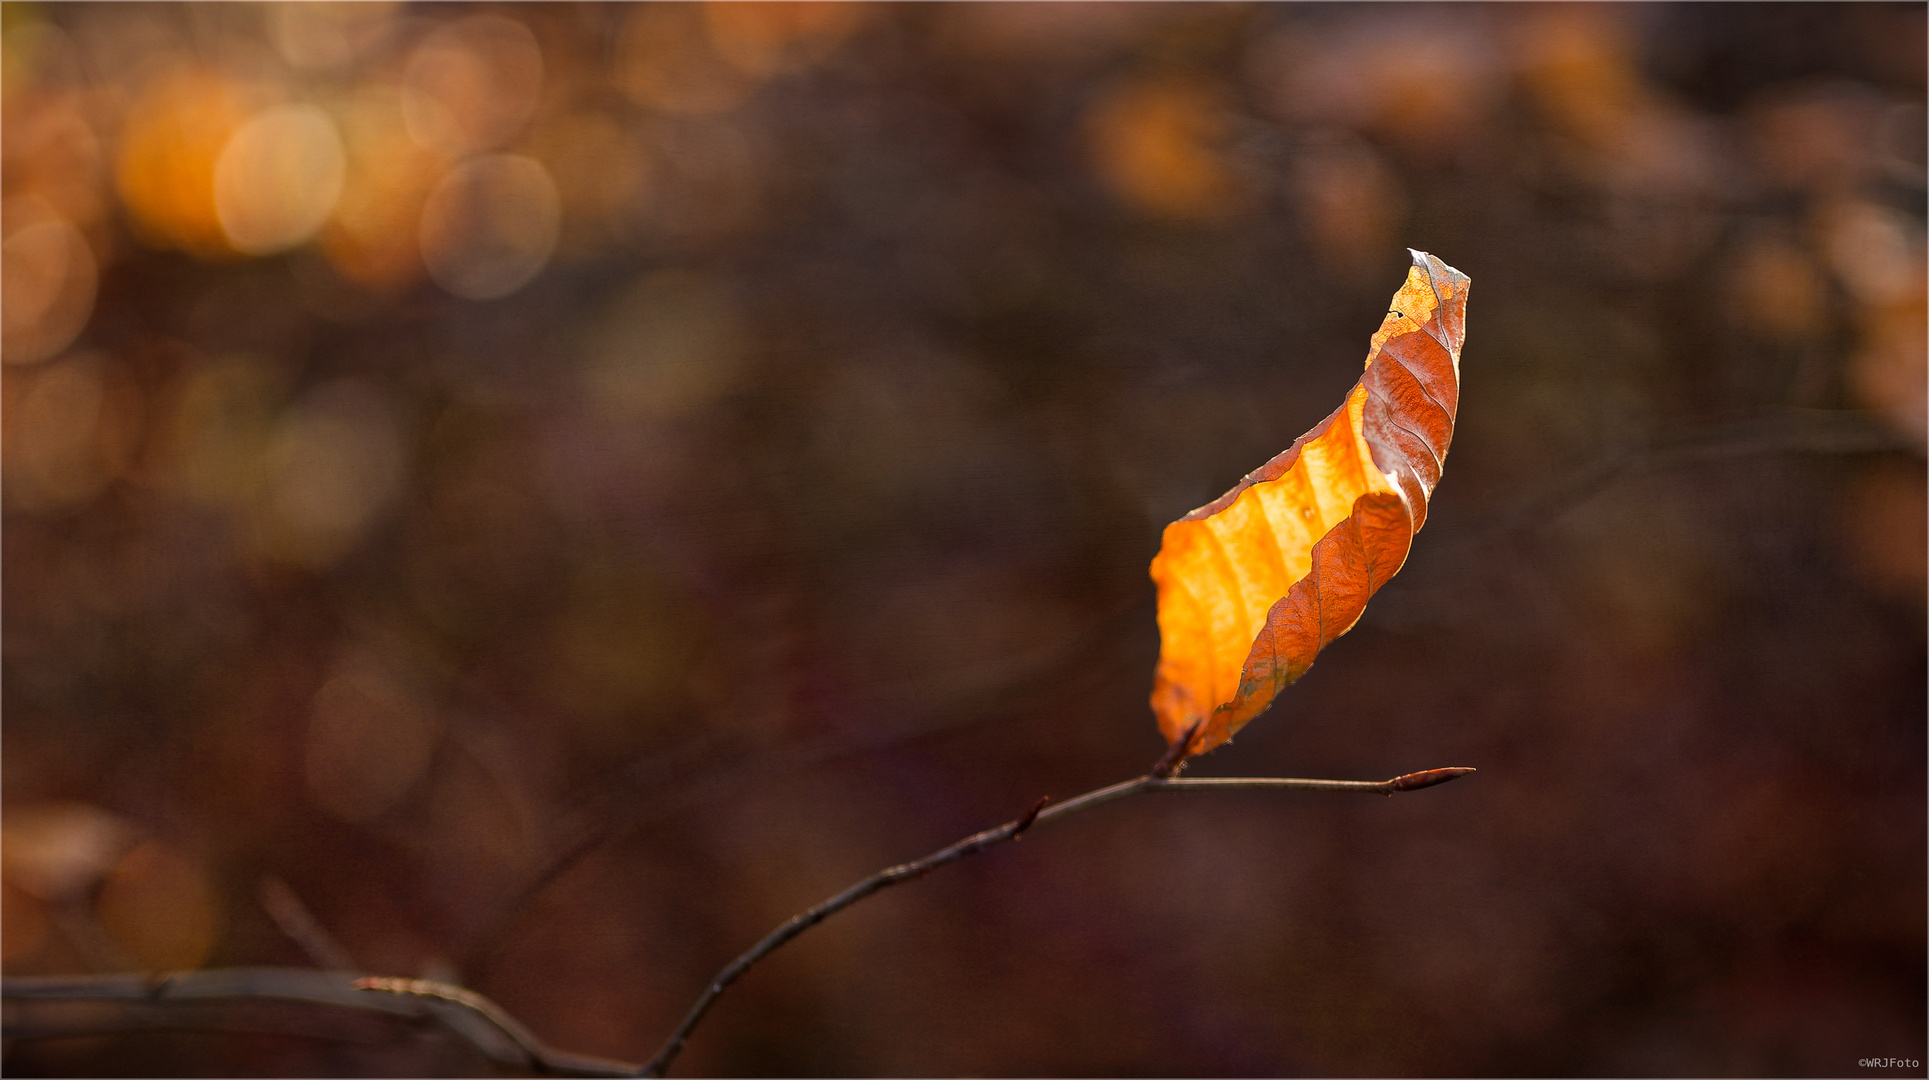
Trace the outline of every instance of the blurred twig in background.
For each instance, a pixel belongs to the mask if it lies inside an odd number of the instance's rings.
[[[494,1003],[467,990],[416,980],[358,979],[350,974],[287,968],[247,968],[192,971],[150,976],[11,977],[0,983],[7,1039],[46,1039],[163,1028],[288,1031],[328,1039],[366,1039],[369,1032],[344,1025],[341,1013],[364,1014],[434,1024],[463,1040],[493,1063],[557,1076],[608,1077],[637,1075],[635,1066],[558,1051],[545,1045]],[[277,1010],[262,1007],[275,1004],[291,1007]]]

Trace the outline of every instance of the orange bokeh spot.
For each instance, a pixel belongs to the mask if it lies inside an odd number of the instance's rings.
[[[146,841],[129,852],[106,879],[95,904],[101,923],[133,959],[148,969],[161,971],[191,969],[206,962],[225,924],[219,898],[205,871],[185,855],[158,841]]]
[[[1119,197],[1136,208],[1154,215],[1194,219],[1223,217],[1240,208],[1244,195],[1225,159],[1222,143],[1229,127],[1228,109],[1221,93],[1211,85],[1191,81],[1172,80],[1125,85],[1101,99],[1088,119],[1094,163],[1102,179]]]
[[[344,181],[332,218],[320,235],[321,251],[340,274],[358,284],[384,291],[398,290],[414,282],[423,272],[418,236],[422,206],[448,164],[443,154],[424,149],[410,136],[398,98],[370,92],[341,111],[340,122],[346,157]]]
[[[233,255],[216,210],[215,169],[232,133],[246,120],[249,111],[237,88],[221,76],[205,69],[178,67],[149,82],[126,121],[115,178],[122,199],[144,240],[156,246],[176,248],[205,258]]]
[[[820,0],[721,2],[712,0],[704,7],[710,42],[719,56],[744,73],[758,79],[799,69],[822,60],[846,37],[863,13],[860,5]]]
[[[699,9],[685,5],[652,4],[633,7],[616,45],[616,84],[642,106],[673,114],[704,115],[726,112],[739,106],[756,88],[760,81],[718,55]]]

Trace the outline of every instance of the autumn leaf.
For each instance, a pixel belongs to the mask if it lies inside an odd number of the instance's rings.
[[[1206,752],[1228,740],[1310,667],[1321,648],[1354,626],[1369,598],[1404,565],[1414,534],[1421,528],[1453,434],[1468,277],[1429,254],[1412,250],[1413,266],[1371,344],[1364,373],[1334,413],[1220,498],[1168,525],[1149,572],[1157,586],[1162,647],[1151,702],[1169,745],[1198,728],[1178,759]]]

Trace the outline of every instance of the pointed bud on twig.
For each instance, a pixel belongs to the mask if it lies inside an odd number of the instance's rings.
[[[1387,782],[1389,795],[1397,791],[1409,791],[1441,784],[1476,771],[1473,767],[1446,767],[1433,769],[1402,775]]]

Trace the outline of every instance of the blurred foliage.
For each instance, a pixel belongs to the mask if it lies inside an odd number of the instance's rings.
[[[306,962],[289,899],[370,972],[463,979],[561,1047],[642,1060],[717,966],[781,919],[876,867],[1148,765],[1161,746],[1144,701],[1157,644],[1146,567],[1164,523],[1215,496],[1318,420],[1351,382],[1410,244],[1474,278],[1455,460],[1408,566],[1348,638],[1210,770],[1378,778],[1426,766],[1479,765],[1477,779],[1405,799],[1149,799],[1054,830],[828,923],[733,990],[682,1063],[709,1074],[1844,1074],[1860,1056],[1924,1056],[1925,108],[1923,5],[316,5],[5,5],[0,497],[4,502],[4,966],[10,974]],[[375,1049],[269,1036],[167,1034],[9,1046],[10,1072],[433,1074],[479,1067],[442,1043]]]

